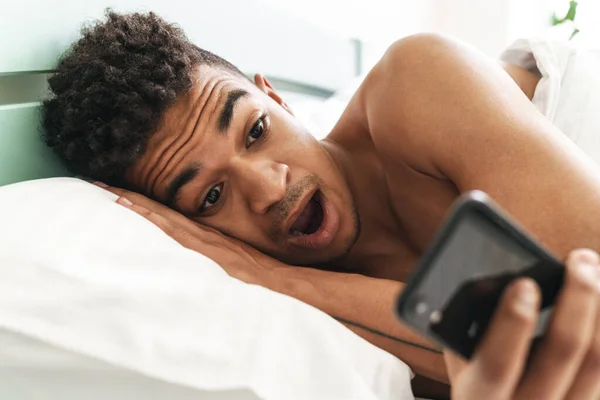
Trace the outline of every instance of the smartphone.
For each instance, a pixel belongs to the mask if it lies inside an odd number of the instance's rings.
[[[542,293],[541,313],[533,339],[541,337],[545,330],[556,298],[562,286],[564,275],[564,265],[522,228],[482,191],[472,191],[461,196],[452,207],[450,214],[430,246],[424,254],[396,304],[396,311],[399,318],[425,337],[469,359],[485,333],[504,290],[511,281],[520,277],[530,277],[537,281]]]

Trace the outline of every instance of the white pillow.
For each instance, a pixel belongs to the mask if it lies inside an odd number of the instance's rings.
[[[0,393],[11,400],[36,399],[126,398],[201,399],[402,399],[411,398],[410,371],[404,363],[366,342],[320,311],[289,297],[230,278],[219,266],[202,255],[182,247],[145,219],[114,203],[114,195],[88,183],[70,177],[20,183],[0,188]]]

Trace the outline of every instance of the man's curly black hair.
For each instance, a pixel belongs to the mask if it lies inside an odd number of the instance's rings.
[[[175,102],[178,96],[192,87],[195,69],[200,65],[209,65],[243,75],[236,67],[223,59],[194,45],[178,27],[165,21],[154,13],[119,14],[107,9],[106,19],[82,29],[82,36],[60,59],[56,72],[49,78],[50,96],[42,105],[42,125],[44,142],[57,153],[67,168],[73,173],[115,185],[127,186],[123,174],[142,154],[150,137],[156,130],[167,108]]]

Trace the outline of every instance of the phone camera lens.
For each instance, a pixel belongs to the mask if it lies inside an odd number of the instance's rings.
[[[434,311],[430,314],[430,323],[435,325],[440,323],[442,319],[442,312],[438,310]]]
[[[416,303],[415,307],[415,311],[417,315],[421,316],[427,313],[429,308],[426,302],[424,301],[420,301]]]

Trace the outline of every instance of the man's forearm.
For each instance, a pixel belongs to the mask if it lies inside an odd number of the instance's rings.
[[[443,358],[439,348],[415,334],[399,323],[395,317],[394,303],[404,286],[401,282],[372,278],[356,274],[346,274],[306,268],[287,267],[280,271],[280,278],[276,290],[291,296],[320,309],[338,320],[366,340],[399,358],[410,366],[415,373],[443,382],[447,382],[447,375]]]

